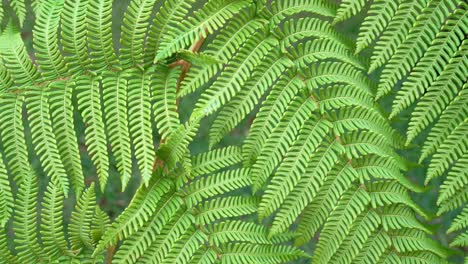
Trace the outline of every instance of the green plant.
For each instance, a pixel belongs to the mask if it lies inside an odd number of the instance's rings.
[[[58,0],[32,1],[10,0],[2,9],[3,28],[0,37],[0,125],[1,131],[0,202],[0,255],[5,263],[90,262],[107,263],[301,263],[443,263],[455,252],[431,237],[434,227],[427,223],[434,216],[412,200],[411,193],[423,193],[428,190],[404,175],[413,165],[401,155],[415,136],[432,122],[436,122],[423,146],[422,160],[433,154],[427,180],[447,173],[439,198],[440,213],[463,206],[466,201],[467,172],[466,85],[466,5],[464,1],[437,0],[385,1],[344,0],[339,4],[323,0],[209,0],[131,0],[124,14],[119,45],[114,46],[112,28],[113,0]],[[117,190],[108,188],[112,184],[127,192],[131,182],[138,182],[138,187],[126,208],[113,220],[101,206],[102,197]],[[338,24],[357,14],[368,5],[368,9],[356,43],[338,29]],[[392,125],[391,119],[419,98],[405,139]],[[377,100],[388,93],[399,81],[403,81],[390,116]],[[19,29],[34,15],[32,48],[25,45]],[[224,139],[238,126],[247,126],[249,131],[232,146]],[[466,206],[449,231],[466,229]],[[467,246],[465,231],[450,246]],[[119,183],[111,182],[110,170],[117,169]],[[83,168],[88,156],[96,172]],[[373,55],[356,55],[373,45]],[[385,69],[376,76],[366,74],[381,66]],[[194,153],[193,144],[202,144],[205,150]],[[203,131],[208,131],[209,141],[203,142]],[[253,119],[252,124],[243,124],[245,119]]]

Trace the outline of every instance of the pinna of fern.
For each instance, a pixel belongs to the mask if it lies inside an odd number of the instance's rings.
[[[407,131],[407,145],[418,138],[425,131],[430,131],[423,139],[419,163],[430,157],[426,179],[426,183],[437,177],[445,176],[445,179],[441,185],[437,202],[439,215],[448,211],[465,207],[468,200],[467,186],[468,180],[466,170],[467,166],[466,157],[468,152],[467,113],[467,103],[466,83],[468,74],[466,33],[468,29],[467,3],[463,1],[401,1],[400,6],[388,4],[395,14],[395,17],[375,17],[380,23],[371,24],[364,21],[361,27],[361,33],[358,42],[363,44],[358,48],[358,52],[373,42],[370,72],[382,65],[378,90],[378,98],[394,90],[396,94],[393,100],[391,117],[395,117],[413,105]],[[466,246],[466,231],[453,241],[452,246]],[[458,221],[447,232],[466,229],[468,225]],[[372,10],[379,10],[382,3],[376,2],[371,5],[368,18],[372,19]],[[416,17],[409,14],[422,13]],[[396,84],[401,81],[401,88]],[[463,219],[463,213],[459,216]]]
[[[317,263],[354,262],[441,262],[451,253],[426,236],[431,231],[416,215],[429,219],[429,215],[410,199],[409,192],[424,190],[403,176],[408,164],[395,152],[405,141],[389,124],[383,111],[375,101],[376,85],[364,72],[368,63],[353,54],[354,44],[333,27],[332,20],[336,23],[359,11],[365,1],[343,1],[351,4],[339,7],[326,1],[309,0],[259,1],[212,0],[208,1],[132,0],[125,13],[118,55],[112,43],[111,22],[113,1],[50,1],[40,4],[33,40],[36,63],[30,59],[19,33],[10,22],[0,37],[0,71],[5,92],[0,93],[1,122],[6,131],[1,133],[6,167],[20,187],[21,199],[35,201],[35,183],[28,175],[29,161],[25,130],[21,117],[25,106],[34,149],[50,182],[47,204],[52,207],[49,222],[59,215],[57,197],[78,196],[77,211],[71,218],[76,224],[70,225],[70,245],[55,237],[50,242],[40,241],[29,231],[20,234],[20,249],[24,249],[24,237],[30,238],[31,250],[16,256],[28,259],[61,258],[55,249],[64,249],[63,255],[84,261],[102,258],[105,251],[117,247],[114,262],[183,263],[281,263],[307,256],[297,247],[311,242],[316,234],[320,237],[312,260]],[[85,187],[73,116],[77,110],[85,127],[86,152],[95,166],[100,190],[105,191],[110,166],[116,166],[124,190],[131,177],[134,158],[143,182],[128,206],[109,226],[103,212],[96,206],[94,189]],[[217,144],[250,113],[257,113],[242,148],[216,149]],[[210,151],[193,159],[189,148],[206,116],[215,116],[210,131]],[[200,95],[188,120],[181,122],[178,112],[177,99],[197,90]],[[34,209],[24,206],[17,217],[20,227],[33,224],[23,211]],[[236,195],[237,191],[250,188],[261,199]],[[268,227],[245,216],[257,213]],[[96,228],[82,222],[96,218]],[[6,202],[5,216],[12,209]],[[4,253],[14,259],[17,252]],[[296,248],[287,243],[294,240]],[[1,237],[0,246],[6,245]]]

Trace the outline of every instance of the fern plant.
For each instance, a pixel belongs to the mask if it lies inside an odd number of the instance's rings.
[[[9,0],[2,7],[2,30],[0,36],[0,187],[1,261],[8,263],[92,262],[96,263],[444,263],[458,251],[444,246],[431,236],[435,228],[428,223],[434,216],[415,202],[411,194],[429,191],[406,175],[413,163],[400,155],[422,130],[436,122],[424,143],[421,161],[431,156],[426,183],[435,177],[446,175],[438,200],[439,214],[463,206],[466,201],[467,165],[466,92],[466,2],[452,0],[374,0],[344,0],[340,3],[324,0],[131,0],[126,7],[119,32],[112,30],[116,2],[109,0],[53,0],[37,1]],[[103,207],[103,196],[120,191],[130,192],[134,181],[138,187],[124,210],[112,218]],[[356,42],[340,30],[342,23],[369,6]],[[392,126],[392,118],[416,101],[406,138]],[[402,85],[396,96],[390,116],[379,100],[401,81]],[[240,125],[249,128],[244,137],[231,144],[225,138]],[[467,211],[463,209],[448,231],[465,230]],[[31,48],[23,39],[21,33],[30,19],[34,22]],[[466,246],[466,232],[460,234],[449,246]],[[384,66],[377,81],[368,73]],[[114,168],[118,173],[118,184],[109,176]],[[359,53],[369,47],[373,47],[371,56]],[[205,150],[194,152],[193,144],[201,144]],[[93,170],[85,169],[88,158],[93,163]],[[205,130],[209,141],[203,141]],[[72,202],[75,209],[66,208]]]

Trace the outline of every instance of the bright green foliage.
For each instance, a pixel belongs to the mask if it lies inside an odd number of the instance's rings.
[[[466,247],[468,185],[468,111],[466,42],[467,20],[467,3],[460,0],[344,0],[339,2],[323,0],[131,0],[124,11],[120,31],[112,32],[113,8],[117,0],[52,0],[27,2],[10,0],[5,9],[0,37],[0,224],[0,256],[10,263],[339,263],[443,263],[453,252],[432,239],[433,228],[426,223],[434,217],[412,200],[411,193],[427,191],[404,175],[412,165],[406,158],[405,147],[428,128],[429,132],[422,145],[420,162],[430,157],[426,182],[444,175],[437,202],[440,214],[463,207],[448,231],[457,234],[450,247]],[[117,187],[126,192],[136,184],[137,188],[126,208],[111,221],[102,199]],[[339,30],[341,23],[368,9],[355,42]],[[15,24],[22,26],[27,10],[35,15],[31,53]],[[390,120],[413,106],[406,139],[394,129]],[[248,127],[243,141],[227,147],[225,137],[238,127]],[[377,100],[397,87],[391,113],[387,113]],[[192,143],[206,143],[201,131],[208,131],[207,145],[201,153],[194,153]],[[37,156],[45,176],[38,176],[31,167]],[[94,175],[88,175],[83,168],[89,158],[92,162]],[[368,73],[380,67],[384,69],[371,79]],[[116,170],[119,179],[108,176]],[[367,48],[372,48],[369,56],[362,51]],[[114,47],[114,38],[121,42]]]
[[[392,90],[396,90],[390,118],[397,116],[414,105],[407,131],[407,146],[427,130],[430,132],[424,137],[419,162],[429,158],[426,183],[437,177],[446,177],[440,188],[438,200],[439,214],[462,207],[463,211],[447,232],[461,230],[461,234],[451,243],[461,247],[463,243],[456,242],[466,239],[467,223],[457,219],[462,219],[468,199],[467,156],[468,152],[467,111],[468,94],[465,88],[468,74],[466,33],[468,29],[468,6],[466,1],[444,0],[433,0],[431,1],[401,1],[400,5],[391,4],[392,1],[377,1],[371,5],[368,18],[385,5],[395,16],[384,16],[378,13],[375,17],[380,22],[372,25],[364,21],[361,32],[374,32],[360,35],[361,43],[357,50],[358,52],[376,40],[369,71],[373,71],[380,66],[384,66],[379,78],[377,97],[381,97]],[[397,83],[401,81],[401,86]]]

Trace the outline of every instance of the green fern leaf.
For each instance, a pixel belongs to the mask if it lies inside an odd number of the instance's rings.
[[[90,57],[92,61],[90,68],[93,70],[101,70],[105,68],[113,68],[117,67],[118,61],[114,49],[112,38],[112,28],[111,24],[112,18],[112,8],[113,0],[94,0],[89,2],[87,9],[86,23],[87,27],[87,36],[88,46],[90,50]]]
[[[69,228],[70,238],[71,245],[72,249],[77,250],[83,248],[93,248],[93,240],[91,236],[91,223],[95,211],[96,203],[96,198],[94,184],[91,184],[87,189],[82,192],[78,199],[74,210],[71,215]]]
[[[232,218],[252,214],[256,212],[257,208],[258,200],[254,197],[221,197],[209,201],[204,203],[197,208],[198,214],[195,215],[195,220],[196,224],[201,225],[205,225],[216,222],[217,220],[225,218]]]
[[[333,21],[334,24],[344,21],[360,12],[369,1],[370,0],[342,0],[340,4],[335,17]]]
[[[228,146],[230,147],[216,149],[193,156],[192,161],[192,168],[191,172],[193,176],[197,176],[210,173],[215,172],[220,169],[229,167],[237,164],[242,161],[241,150],[240,148],[232,146]]]
[[[49,84],[48,98],[53,130],[56,139],[59,152],[64,166],[67,173],[71,179],[72,186],[75,192],[76,193],[80,193],[84,187],[84,176],[82,170],[79,148],[77,142],[77,138],[74,126],[74,109],[72,101],[73,88],[76,85],[71,81],[57,81]]]
[[[371,201],[369,194],[360,188],[354,188],[342,196],[335,209],[333,210],[324,226],[323,230],[321,231],[320,236],[314,256],[314,260],[320,263],[327,263],[334,255],[352,227],[352,223],[354,223],[360,214],[365,211],[366,205]]]
[[[151,119],[150,85],[151,73],[143,73],[139,71],[132,71],[128,73],[128,106],[129,128],[131,138],[133,144],[138,166],[143,180],[147,185],[151,177],[153,163],[155,156],[154,145],[152,136]]]
[[[207,44],[207,46],[204,50],[204,52],[217,58],[221,61],[226,61],[233,56],[236,52],[249,38],[249,36],[262,29],[265,25],[266,21],[257,19],[250,20],[252,16],[252,12],[241,12],[238,16],[234,17],[224,28],[221,28],[219,32],[213,40]],[[178,97],[181,97],[193,92],[203,86],[221,70],[221,65],[217,64],[211,65],[191,65],[191,67],[181,84],[181,88],[178,93]]]
[[[51,260],[57,259],[60,255],[64,255],[68,254],[68,249],[63,230],[63,213],[62,211],[64,196],[61,188],[50,181],[44,196],[44,201],[42,202],[41,221],[41,236],[44,246],[44,250]],[[70,225],[70,231],[72,231],[73,225]],[[73,236],[72,241],[73,243]]]
[[[154,176],[151,180],[148,186],[142,184],[139,189],[138,189],[129,205],[117,218],[111,225],[96,246],[93,255],[95,256],[110,245],[115,245],[118,241],[135,233],[153,214],[157,209],[157,202],[172,188],[169,180]]]
[[[4,156],[0,151],[0,200],[0,227],[4,229],[7,222],[12,214],[14,205],[14,201],[12,189],[9,181],[7,172],[4,161]]]
[[[89,62],[86,38],[87,34],[87,27],[86,19],[88,3],[88,0],[65,0],[65,2],[61,16],[60,27],[61,25],[61,42],[64,53],[69,55],[64,58],[65,62],[66,62],[71,73],[77,73],[83,71],[89,67]]]
[[[15,84],[22,85],[31,84],[35,82],[39,77],[36,67],[29,58],[26,48],[21,38],[20,34],[14,26],[10,22],[4,31],[0,35],[0,54],[2,58],[4,64],[11,76]]]
[[[268,177],[273,171],[276,166],[280,163],[282,157],[286,152],[288,148],[292,145],[294,140],[300,129],[316,108],[315,102],[310,98],[305,95],[301,95],[296,97],[289,107],[285,114],[271,133],[261,151],[261,154],[252,168],[251,174],[254,185],[253,186],[254,190],[258,190],[266,181]]]
[[[124,15],[121,33],[121,40],[120,38],[121,47],[119,51],[120,55],[119,59],[122,65],[122,67],[127,68],[134,66],[139,66],[143,65],[143,49],[145,37],[149,23],[150,17],[155,4],[156,0],[134,0],[136,1],[131,1]]]
[[[33,43],[36,59],[42,76],[47,80],[51,79],[62,78],[67,75],[68,70],[59,49],[58,42],[58,31],[60,19],[60,15],[64,4],[64,0],[49,0],[42,3],[41,7],[42,11],[37,19],[33,32],[34,36]]]
[[[199,179],[190,183],[185,190],[186,196],[185,195],[186,203],[190,208],[198,204],[203,200],[212,197],[235,190],[249,186],[251,184],[251,180],[248,176],[249,172],[247,169],[237,169],[233,170],[230,170],[219,172],[215,174],[205,177]]]
[[[31,167],[29,174],[19,186],[17,197],[15,201],[16,207],[14,213],[13,223],[15,231],[15,248],[18,253],[18,261],[25,263],[32,263],[46,261],[41,247],[38,240],[37,219],[37,196],[38,190],[37,181],[37,177]]]
[[[27,12],[25,4],[25,0],[12,0],[8,2],[14,11],[19,22],[19,26],[22,27],[25,21]]]
[[[193,6],[194,0],[183,0],[179,1],[169,0],[165,0],[161,5],[153,20],[151,25],[150,25],[146,43],[145,52],[145,65],[152,63],[160,46],[165,34],[167,34],[171,27],[173,27],[182,21],[188,13],[192,6]]]
[[[45,172],[50,176],[52,180],[63,192],[65,196],[68,196],[69,186],[69,180],[60,156],[55,134],[53,132],[51,121],[49,97],[49,87],[46,89],[41,89],[34,87],[28,91],[27,108],[29,116],[28,117],[35,151],[38,155]]]
[[[269,132],[275,128],[278,120],[282,117],[288,108],[288,106],[298,92],[305,89],[304,83],[298,78],[293,77],[287,74],[285,77],[280,78],[274,86],[264,102],[263,103],[251,127],[249,134],[246,139],[243,148],[243,155],[246,165],[252,165],[255,161],[265,143],[268,138]]]
[[[444,25],[436,36],[431,45],[411,71],[406,81],[398,92],[394,101],[390,118],[401,112],[404,109],[408,107],[425,92],[429,84],[433,82],[440,71],[440,67],[446,63],[446,56],[449,56],[457,51],[465,37],[464,33],[468,27],[468,13],[463,9],[468,9],[468,5],[465,4],[465,8],[462,7],[449,15]]]
[[[388,60],[380,78],[377,96],[378,98],[390,92],[399,79],[404,76],[416,65],[417,61],[421,56],[421,50],[426,50],[435,38],[437,29],[439,29],[444,21],[457,4],[455,0],[433,0],[422,10],[422,14],[418,17],[413,27],[408,33],[410,37],[405,40],[398,48],[393,56]]]
[[[107,182],[109,166],[107,146],[107,141],[101,109],[101,98],[98,78],[85,76],[79,76],[76,81],[77,98],[78,104],[78,110],[80,110],[83,120],[87,125],[85,129],[86,141],[89,153],[97,170],[99,181],[100,189],[104,190]]]
[[[302,12],[306,12],[327,17],[334,17],[336,13],[336,5],[328,2],[317,0],[286,0],[282,1],[280,0],[276,0],[270,5],[271,13],[263,16],[278,25],[280,21],[289,16]]]
[[[180,125],[180,121],[177,108],[176,96],[179,78],[181,71],[180,67],[171,69],[163,67],[159,67],[155,70],[159,73],[152,80],[153,111],[156,125],[162,138],[166,138]]]
[[[116,158],[117,166],[120,176],[123,191],[125,189],[131,177],[132,169],[131,148],[128,121],[127,99],[127,77],[125,73],[115,73],[107,70],[103,75],[102,85],[103,89],[103,93],[104,111],[107,131],[109,136],[109,142],[112,148],[112,151]]]
[[[207,34],[211,34],[224,24],[229,18],[233,16],[248,5],[249,1],[245,0],[236,1],[232,0],[223,0],[221,1],[210,1],[201,9],[195,12],[194,16],[184,21],[172,30],[168,31],[162,40],[154,61],[156,62],[165,59],[175,52],[191,44],[195,43],[198,39],[206,37]]]
[[[272,38],[265,38],[264,32],[254,35],[232,59],[211,86],[207,88],[196,104],[196,110],[208,115],[213,113],[232,98],[235,94],[239,92],[261,60],[270,52],[271,52],[278,43],[276,39]]]
[[[0,104],[0,110],[2,114],[0,117],[1,134],[7,165],[17,185],[20,185],[24,179],[29,175],[29,169],[28,150],[25,139],[25,131],[23,123],[23,111],[24,97],[20,95],[16,95],[7,93],[1,93],[0,96],[1,103]]]
[[[229,132],[243,120],[254,108],[260,99],[282,74],[294,65],[290,60],[283,58],[278,58],[275,56],[271,56],[267,58],[257,67],[256,72],[245,84],[242,90],[222,107],[212,125],[209,133],[210,137],[210,147],[213,147],[217,143]]]
[[[391,58],[398,48],[405,40],[417,17],[417,14],[420,14],[422,9],[426,6],[429,0],[417,0],[413,1],[404,1],[398,8],[393,18],[389,22],[388,26],[376,43],[371,58],[371,64],[369,68],[369,72],[372,72],[381,66]]]
[[[365,18],[359,30],[359,34],[358,38],[356,42],[356,53],[360,52],[367,47],[381,35],[385,30],[390,23],[392,19],[401,5],[400,5],[404,0],[389,1],[385,0],[377,0],[372,2]]]

